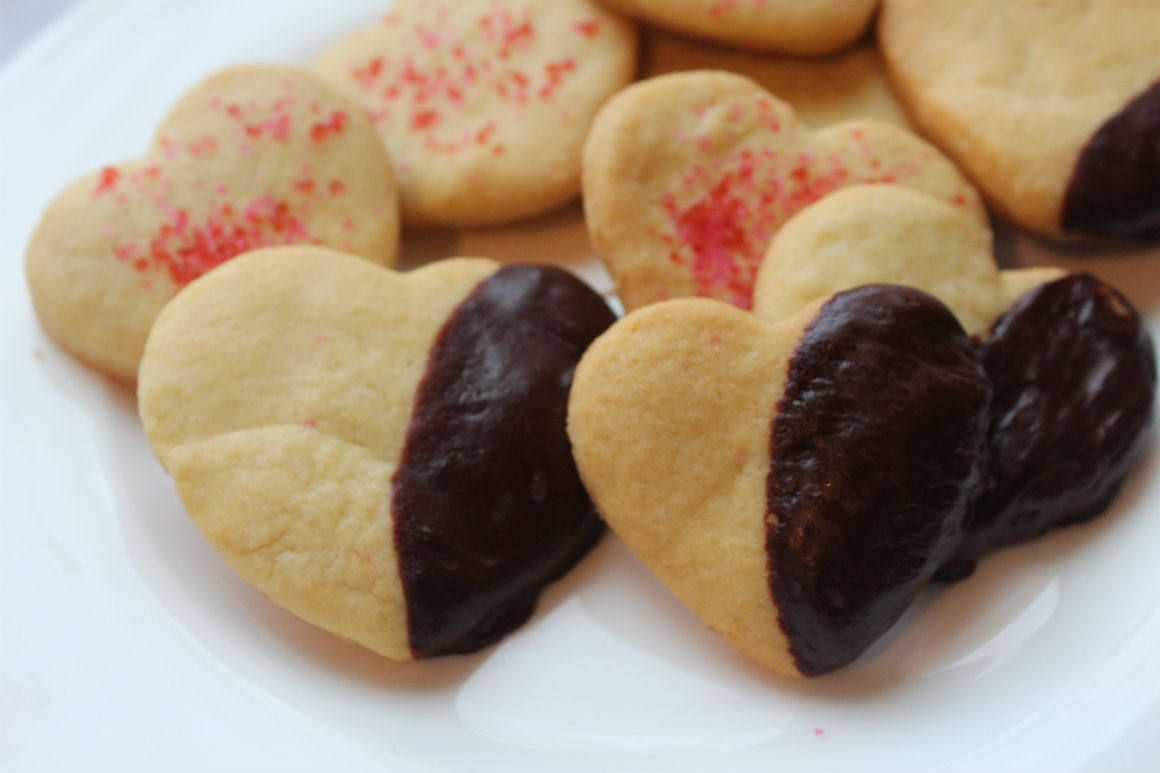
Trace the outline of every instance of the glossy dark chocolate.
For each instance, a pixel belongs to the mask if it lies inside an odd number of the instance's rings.
[[[990,388],[971,341],[946,307],[929,295],[908,287],[877,285],[840,293],[827,302],[806,330],[789,363],[788,380],[773,423],[767,493],[767,549],[770,561],[770,588],[797,667],[804,675],[817,675],[844,666],[856,658],[898,618],[957,545],[963,519],[978,486]]]
[[[1081,152],[1064,197],[1062,226],[1065,231],[1104,235],[1160,238],[1160,81],[1158,81],[1101,126]]]
[[[993,386],[992,420],[988,433],[988,481],[953,559],[938,573],[938,579],[953,580],[969,574],[980,557],[997,547],[1029,540],[1057,527],[1090,519],[1104,511],[1115,497],[1142,450],[1152,415],[1157,371],[1150,334],[1139,316],[1119,293],[1090,275],[1077,274],[1043,285],[1022,297],[993,327],[989,336],[980,346],[981,357]]]
[[[614,315],[596,293],[566,272],[551,267],[508,266],[486,279],[458,306],[439,333],[416,397],[401,462],[392,482],[396,547],[407,607],[411,650],[418,658],[475,651],[496,641],[528,619],[543,587],[566,572],[593,546],[604,529],[578,477],[566,431],[566,409],[574,368],[588,345],[614,321]]]

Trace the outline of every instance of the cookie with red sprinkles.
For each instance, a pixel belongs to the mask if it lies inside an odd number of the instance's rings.
[[[590,124],[600,105],[634,78],[636,62],[636,26],[589,0],[400,0],[385,17],[325,50],[313,64],[314,71],[358,99],[377,127],[393,159],[400,188],[403,218],[406,224],[464,226],[504,223],[548,211],[579,194],[580,152]]]
[[[694,71],[650,78],[624,90],[601,109],[584,149],[583,189],[586,217],[595,252],[613,276],[619,296],[628,310],[661,300],[690,296],[711,297],[749,309],[757,270],[773,235],[794,213],[832,192],[855,184],[894,183],[947,202],[982,223],[986,217],[977,192],[950,161],[929,144],[902,128],[868,119],[839,122],[816,131],[800,123],[792,108],[745,77],[722,71]]]
[[[50,204],[27,249],[26,268],[34,306],[43,328],[60,345],[99,370],[126,381],[135,380],[146,337],[161,308],[188,283],[236,255],[260,247],[306,243],[333,246],[385,265],[394,264],[398,239],[398,205],[391,164],[371,124],[352,100],[306,71],[275,65],[244,65],[216,72],[186,94],[162,122],[146,155],[138,160],[111,164],[73,183]]]

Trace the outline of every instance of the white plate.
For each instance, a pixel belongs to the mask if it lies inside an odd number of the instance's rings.
[[[1160,478],[1154,451],[1106,517],[988,559],[970,580],[929,594],[856,668],[804,684],[776,678],[749,664],[676,603],[612,537],[544,598],[532,622],[502,643],[478,655],[418,664],[392,664],[301,623],[237,579],[191,526],[139,430],[132,395],[77,365],[46,340],[33,320],[22,271],[22,251],[43,207],[70,180],[107,162],[138,156],[175,97],[212,69],[246,59],[304,63],[329,41],[381,14],[389,3],[370,0],[95,0],[75,9],[12,61],[0,77],[0,243],[5,251],[0,291],[2,514],[0,536],[0,769],[273,769],[688,770],[1139,769],[1160,765],[1160,576],[1154,554],[1160,542]],[[517,228],[410,239],[410,260],[460,253],[555,261],[572,267],[603,289],[608,280],[591,259],[577,207]],[[1127,252],[1097,259],[1076,248],[1066,257],[1022,236],[1008,235],[1003,250],[1026,264],[1054,260],[1094,272],[1123,289],[1156,326],[1160,319],[1160,253]]]

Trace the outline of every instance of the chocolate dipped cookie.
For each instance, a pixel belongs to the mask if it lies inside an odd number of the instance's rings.
[[[858,288],[813,303],[776,325],[716,300],[687,299],[658,303],[628,314],[595,342],[579,365],[569,407],[569,431],[581,475],[604,519],[645,565],[691,610],[750,658],[781,674],[811,677],[849,665],[898,619],[938,568],[952,556],[979,482],[990,386],[971,341],[952,314],[932,296],[908,287],[880,285]]]
[[[404,660],[475,651],[496,641],[529,618],[541,590],[575,564],[599,538],[603,527],[578,477],[565,428],[566,405],[574,367],[588,344],[615,319],[603,300],[578,279],[560,269],[528,265],[502,266],[484,259],[452,259],[404,275],[322,248],[296,247],[254,251],[196,281],[164,310],[148,340],[139,383],[139,408],[149,442],[174,482],[189,517],[239,574],[297,616],[393,659]]]
[[[898,91],[919,127],[967,172],[997,210],[1020,225],[1048,235],[1079,234],[1160,238],[1160,4],[1150,0],[1054,0],[1050,2],[1013,2],[1002,0],[884,0],[877,28],[882,49]]]
[[[1152,419],[1156,377],[1154,346],[1145,322],[1121,293],[1093,276],[1049,268],[999,270],[992,255],[991,233],[940,202],[891,185],[844,190],[802,212],[785,226],[772,243],[756,284],[754,313],[771,321],[788,318],[821,297],[866,283],[892,282],[919,287],[946,302],[974,339],[993,391],[987,443],[987,475],[959,548],[939,573],[944,580],[969,575],[977,560],[997,548],[1033,539],[1052,529],[1089,519],[1107,510],[1143,452]]]

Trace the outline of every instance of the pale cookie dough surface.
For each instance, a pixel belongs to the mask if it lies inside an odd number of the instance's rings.
[[[733,72],[750,78],[776,97],[790,104],[803,122],[815,128],[855,118],[870,118],[912,128],[905,110],[894,94],[877,47],[872,41],[861,42],[842,52],[824,57],[799,57],[753,52],[701,42],[651,27],[643,33],[643,76],[650,77],[683,71],[709,69]]]
[[[947,308],[926,293],[892,284],[857,289],[814,302],[777,325],[711,299],[678,299],[633,311],[596,341],[580,363],[570,401],[569,430],[580,472],[606,522],[679,599],[740,650],[769,669],[791,676],[816,676],[851,664],[901,616],[955,546],[981,467],[977,453],[986,417],[987,383],[972,344]]]
[[[950,162],[933,147],[901,128],[873,120],[846,121],[815,131],[801,125],[792,109],[747,78],[715,70],[659,76],[629,87],[608,103],[599,115],[584,149],[584,205],[594,249],[615,280],[618,293],[628,310],[661,300],[689,296],[713,297],[748,309],[756,273],[770,240],[785,221],[802,208],[836,190],[860,183],[894,183],[913,188],[959,208],[982,224],[986,217],[977,193]]]
[[[243,577],[299,616],[393,659],[410,659],[405,604],[393,541],[390,482],[402,454],[415,392],[427,365],[427,353],[450,312],[497,266],[492,261],[463,259],[441,262],[407,275],[394,274],[358,260],[316,247],[264,249],[226,265],[190,286],[165,309],[150,336],[140,375],[138,396],[142,420],[154,452],[173,477],[186,510],[205,535]]]
[[[991,231],[957,209],[907,189],[886,185],[855,187],[835,193],[792,218],[773,239],[758,275],[754,296],[754,313],[773,322],[791,317],[807,305],[840,291],[865,284],[890,283],[909,285],[934,295],[952,310],[970,336],[985,336],[993,322],[1034,286],[1062,277],[1065,271],[1051,267],[999,271],[993,256]]]
[[[182,286],[238,253],[265,246],[300,243],[326,244],[390,266],[395,260],[398,235],[398,210],[391,166],[371,123],[360,113],[357,104],[307,72],[274,65],[246,65],[216,73],[187,93],[158,128],[152,147],[142,160],[111,165],[72,184],[49,206],[27,249],[26,268],[36,312],[47,333],[65,348],[96,367],[126,381],[134,381],[146,337],[157,314]]]
[[[704,299],[688,299],[648,307],[628,316],[593,344],[578,367],[569,408],[569,431],[581,475],[602,516],[633,551],[682,602],[747,655],[778,673],[797,675],[769,590],[765,532],[765,488],[769,467],[770,428],[792,350],[812,313],[787,324],[784,337],[770,337],[768,325],[727,305]]]
[[[877,31],[892,76],[916,123],[966,170],[998,210],[1021,225],[1046,234],[1059,234],[1066,190],[1082,150],[1100,126],[1160,78],[1160,4],[1150,0],[1039,0],[1027,3],[1002,0],[884,0]]]
[[[821,54],[834,52],[853,43],[862,35],[879,0],[696,0],[600,0],[607,5],[624,13],[661,26],[692,35],[745,48],[780,51],[795,54]]]
[[[401,0],[385,18],[326,49],[313,64],[313,70],[360,101],[375,123],[393,159],[401,192],[403,218],[407,224],[464,226],[500,223],[544,212],[575,197],[579,191],[580,150],[592,119],[601,104],[636,75],[636,26],[588,0],[463,0],[456,2]]]

